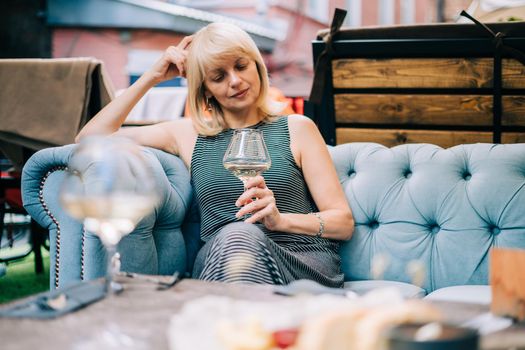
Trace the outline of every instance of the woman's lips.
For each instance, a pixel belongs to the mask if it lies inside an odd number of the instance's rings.
[[[244,97],[247,93],[249,89],[250,88],[247,88],[231,96],[230,98],[237,98]]]

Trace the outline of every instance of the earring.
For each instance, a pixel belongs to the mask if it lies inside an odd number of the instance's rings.
[[[211,112],[212,110],[211,97],[209,98],[210,97],[206,97],[206,108],[208,112]]]

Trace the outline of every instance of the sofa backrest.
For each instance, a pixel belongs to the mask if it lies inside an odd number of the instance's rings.
[[[424,268],[424,278],[422,286],[428,292],[445,286],[471,284],[488,284],[489,250],[495,246],[520,248],[525,249],[525,144],[479,144],[461,145],[446,149],[431,144],[407,144],[390,148],[374,143],[350,143],[329,148],[342,185],[352,209],[356,224],[353,238],[341,247],[342,265],[346,280],[362,280],[376,278],[413,283],[409,269],[414,268],[413,261],[419,261]],[[381,276],[372,276],[373,261],[383,262],[385,268]]]

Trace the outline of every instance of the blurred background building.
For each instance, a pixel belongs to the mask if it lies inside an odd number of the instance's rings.
[[[287,96],[292,98],[308,96],[313,74],[311,44],[318,30],[328,27],[335,7],[348,9],[345,25],[351,27],[394,25],[405,25],[438,22],[455,22],[462,8],[481,15],[498,9],[498,3],[504,7],[521,5],[523,0],[327,0],[76,0],[1,0],[0,5],[2,20],[0,38],[0,56],[5,58],[30,57],[68,57],[91,56],[103,61],[116,89],[125,88],[146,70],[159,56],[166,47],[178,43],[182,37],[213,21],[234,21],[252,35],[263,52],[269,69],[272,85],[278,88]],[[168,85],[184,85],[184,81],[174,80]],[[511,8],[511,14],[518,10]]]

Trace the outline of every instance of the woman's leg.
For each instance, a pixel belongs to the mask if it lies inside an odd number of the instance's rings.
[[[199,253],[195,263],[194,276],[200,279],[211,281],[221,281],[235,283],[252,283],[285,284],[284,279],[280,270],[268,247],[272,243],[265,233],[256,225],[239,222],[225,225],[216,236],[206,243]]]

